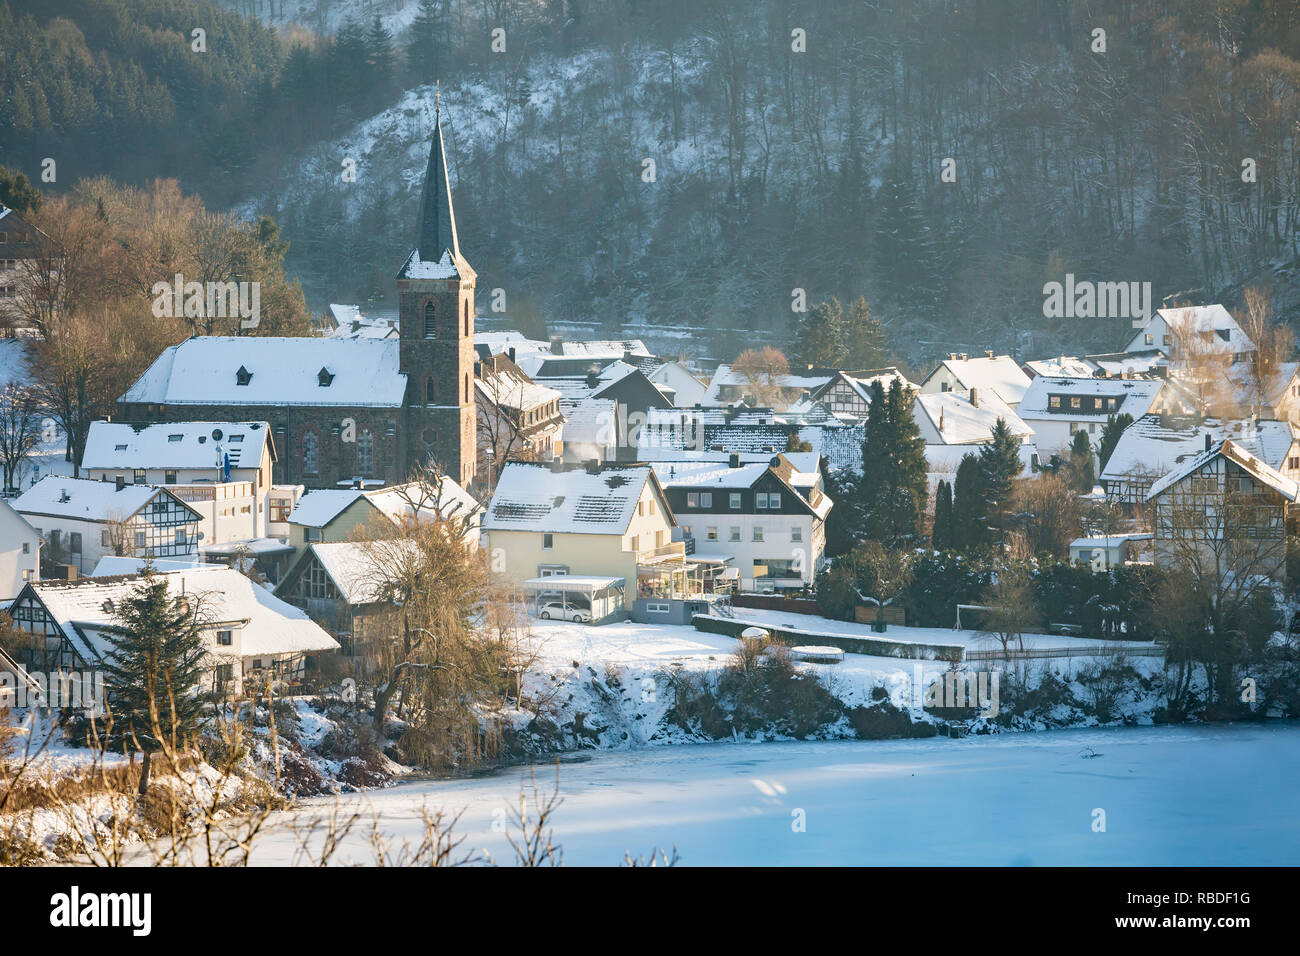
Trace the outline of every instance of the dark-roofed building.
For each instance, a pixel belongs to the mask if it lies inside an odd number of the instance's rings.
[[[400,323],[399,338],[196,337],[166,350],[118,401],[123,421],[263,420],[269,422],[279,457],[274,466],[274,481],[324,489],[368,479],[389,483],[401,481],[431,459],[462,485],[469,485],[476,473],[474,362],[474,294],[476,275],[463,256],[458,242],[441,122],[438,116],[425,181],[415,246],[397,276]]]

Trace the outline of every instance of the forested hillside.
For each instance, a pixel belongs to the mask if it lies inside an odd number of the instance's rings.
[[[950,348],[1049,352],[1119,347],[1127,321],[1043,319],[1043,283],[1051,280],[1152,281],[1155,295],[1231,300],[1242,282],[1273,284],[1282,316],[1300,318],[1292,275],[1300,213],[1300,7],[1290,0],[1105,0],[1064,4],[1027,0],[608,0],[225,0],[220,11],[196,0],[8,0],[0,3],[0,162],[38,176],[43,155],[63,156],[58,189],[78,175],[103,172],[131,182],[172,174],[213,203],[275,216],[291,246],[288,262],[318,309],[327,301],[382,302],[410,242],[434,99],[432,80],[440,77],[463,248],[480,273],[480,289],[505,288],[510,309],[526,301],[551,320],[593,320],[612,330],[624,322],[767,329],[779,340],[791,326],[792,289],[806,289],[808,301],[865,298],[898,349],[915,358]],[[190,52],[192,27],[207,29],[207,53]],[[109,9],[113,29],[83,29]],[[356,160],[355,183],[343,176],[347,159]],[[950,157],[955,182],[940,176]]]

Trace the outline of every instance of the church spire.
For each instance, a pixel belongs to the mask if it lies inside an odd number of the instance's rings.
[[[438,262],[444,250],[450,250],[453,263],[461,258],[455,222],[440,115],[440,88],[436,93],[436,111],[435,128],[423,192],[417,245],[418,259],[427,262]]]

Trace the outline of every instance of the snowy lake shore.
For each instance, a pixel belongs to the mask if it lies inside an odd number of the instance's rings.
[[[1300,725],[1286,724],[1096,729],[917,740],[730,743],[589,753],[557,767],[561,803],[553,818],[554,835],[569,865],[608,865],[676,846],[685,865],[1293,865],[1300,857],[1300,806],[1293,797],[1300,782]],[[420,809],[463,812],[456,830],[464,851],[486,851],[498,864],[512,863],[505,822],[534,778],[529,767],[513,767],[486,778],[404,783],[386,790],[307,800],[278,819],[282,828],[266,836],[253,855],[256,865],[292,864],[298,844],[288,825],[328,815],[332,807],[374,816],[390,841],[421,839]],[[345,841],[335,863],[371,861],[362,826]],[[535,763],[537,788],[544,794],[556,787],[556,762]]]

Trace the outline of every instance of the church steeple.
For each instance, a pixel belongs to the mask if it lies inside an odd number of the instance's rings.
[[[450,250],[453,263],[461,259],[447,167],[446,154],[440,115],[440,90],[437,97],[435,128],[424,185],[416,249],[420,261],[437,263],[445,250]]]

